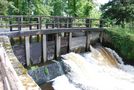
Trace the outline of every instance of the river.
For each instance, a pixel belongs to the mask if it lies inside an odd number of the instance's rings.
[[[53,89],[56,90],[134,90],[134,67],[129,65],[124,65],[124,62],[123,62],[121,57],[113,50],[109,48],[99,47],[94,48],[91,46],[90,45],[91,52],[88,52],[83,54],[79,54],[72,52],[68,54],[64,55],[62,55],[64,64],[65,74],[57,77],[54,79],[50,81],[54,82],[52,84]],[[52,88],[50,89],[43,89],[46,90],[52,90]]]

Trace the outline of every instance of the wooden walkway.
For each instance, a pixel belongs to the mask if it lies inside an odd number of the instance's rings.
[[[103,28],[102,27],[102,20],[98,19],[85,18],[71,17],[52,16],[1,16],[0,14],[0,28],[9,28],[9,32],[0,32],[0,36],[5,35],[3,36],[7,36],[10,38],[11,42],[18,43],[13,41],[15,40],[13,39],[19,38],[20,45],[22,43],[24,43],[24,51],[25,55],[26,65],[29,66],[32,64],[31,61],[31,54],[32,50],[31,49],[31,45],[32,37],[34,37],[36,36],[38,42],[41,41],[41,45],[40,43],[41,49],[41,57],[40,57],[42,61],[40,61],[44,63],[48,60],[47,57],[47,51],[50,49],[46,46],[50,46],[48,45],[48,41],[54,41],[54,49],[53,47],[54,55],[54,59],[56,59],[61,56],[62,44],[61,46],[62,40],[62,34],[64,34],[63,38],[64,37],[67,38],[66,42],[68,42],[66,46],[67,52],[68,54],[71,50],[71,48],[82,44],[81,42],[79,43],[76,44],[78,45],[73,44],[73,33],[77,33],[80,32],[84,33],[86,38],[84,39],[85,43],[86,52],[88,49],[90,44],[91,34],[89,33],[95,32],[99,32],[100,34],[98,35],[100,39],[101,42],[102,40],[102,34],[105,29]]]
[[[10,46],[9,41],[10,38],[12,44],[13,43],[18,43],[16,39],[17,37],[19,40],[19,46],[23,45],[23,53],[24,54],[20,53],[20,56],[24,55],[25,61],[26,66],[29,66],[33,64],[32,60],[30,59],[35,58],[31,56],[34,56],[38,54],[37,62],[40,58],[41,62],[38,64],[46,64],[44,63],[50,59],[46,58],[50,56],[48,52],[51,50],[49,41],[53,41],[52,46],[53,44],[53,53],[54,59],[58,59],[62,53],[63,50],[64,52],[63,46],[66,46],[66,52],[68,53],[73,49],[71,48],[75,48],[78,46],[84,46],[86,51],[88,50],[90,43],[91,45],[91,40],[93,36],[93,32],[98,33],[100,33],[96,35],[99,37],[100,42],[102,42],[102,37],[104,29],[105,30],[102,25],[102,20],[97,19],[83,18],[65,17],[55,16],[57,17],[45,16],[1,16],[0,14],[0,36],[5,38],[9,40],[5,41],[4,45],[8,45],[4,47],[6,47]],[[0,90],[3,90],[9,86],[9,85],[3,77],[8,77],[12,89],[9,88],[8,90],[26,90],[20,87],[37,88],[40,90],[37,85],[33,82],[25,72],[24,75],[19,75],[23,77],[22,78],[21,82],[22,81],[26,79],[29,79],[29,84],[20,83],[20,79],[18,77],[19,73],[18,72],[14,70],[16,64],[13,65],[13,69],[12,66],[7,67],[12,71],[13,75],[8,74],[4,75],[2,71],[6,71],[7,68],[5,69],[1,69],[1,67],[5,68],[8,65],[4,66],[0,64]],[[80,38],[76,39],[73,37],[73,33],[79,33],[77,32],[81,32],[85,34],[85,36]],[[32,38],[34,38],[35,36],[39,45],[36,45],[32,43]],[[65,44],[61,41],[64,41],[63,37],[67,39]],[[9,51],[8,54],[10,57],[10,60],[12,55]],[[4,58],[2,61],[6,61],[9,65],[9,60],[7,62]],[[16,63],[19,63],[17,59],[15,57]],[[34,50],[34,52],[37,51],[35,55],[32,51]],[[17,64],[20,69],[23,69],[18,65],[20,64]],[[18,48],[19,51],[22,48]],[[4,80],[4,85],[2,80],[2,79]],[[33,86],[28,86],[31,85],[31,82]],[[17,72],[17,75],[14,73]],[[27,89],[30,90],[34,90],[32,89]],[[11,48],[7,48],[8,50]],[[34,48],[38,50],[33,49]],[[64,34],[63,36],[61,35]],[[18,50],[17,53],[18,55]],[[23,76],[26,75],[25,77]],[[19,82],[14,82],[17,81]]]

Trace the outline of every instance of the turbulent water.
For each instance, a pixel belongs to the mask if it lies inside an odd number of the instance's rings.
[[[70,53],[62,56],[64,58],[63,60],[66,70],[67,71],[65,75],[60,76],[54,79],[53,85],[52,85],[55,90],[134,90],[134,69],[132,66],[128,65],[124,65],[123,61],[122,60],[115,51],[114,51],[109,48],[104,48],[100,47],[94,48],[90,46],[91,52],[83,54],[83,55],[78,54],[74,53]]]

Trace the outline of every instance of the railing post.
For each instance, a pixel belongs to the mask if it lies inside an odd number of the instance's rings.
[[[30,66],[31,65],[30,58],[30,47],[29,36],[26,36],[25,39],[25,48],[26,58],[26,62],[27,66]]]
[[[29,17],[29,30],[32,30],[31,19],[31,17]],[[32,36],[30,34],[30,44],[32,41]]]
[[[102,28],[103,26],[103,22],[104,21],[100,20],[100,26],[98,27]]]
[[[32,30],[31,19],[31,17],[29,17],[29,29]]]
[[[22,17],[17,17],[18,21],[18,31],[21,31],[21,25]]]
[[[46,20],[45,23],[46,30],[48,27],[48,23],[49,23],[47,19],[47,17],[45,17]],[[43,17],[43,19],[44,19],[44,18]]]
[[[51,24],[53,29],[54,27],[55,29],[55,17],[54,16]]]
[[[64,18],[59,18],[59,28],[62,28],[62,19]]]
[[[56,58],[60,56],[61,52],[60,53],[61,49],[61,37],[60,33],[57,33],[56,36],[56,46],[55,51],[56,49],[55,54],[56,54],[55,57]]]
[[[90,26],[89,23],[90,25],[90,20],[88,19],[86,19],[85,24],[86,22],[86,27],[90,27]]]
[[[37,17],[37,29],[41,29],[41,24],[40,17]],[[37,42],[41,41],[40,40],[40,35],[37,35]]]
[[[13,31],[12,25],[12,21],[11,20],[9,21],[10,27],[10,31]]]
[[[12,22],[11,18],[12,20],[11,16],[10,18],[9,21],[10,19],[9,23],[10,27],[9,25],[10,28],[10,31],[13,31]],[[14,40],[11,36],[10,40],[12,45],[14,44]]]
[[[42,27],[42,17],[40,15],[39,20],[39,29],[43,28]]]
[[[42,46],[43,50],[42,48],[43,52],[42,54],[43,56],[43,63],[45,63],[47,59],[47,44],[46,35],[42,35]]]
[[[57,17],[57,28],[60,28],[60,19],[61,18]]]
[[[22,24],[23,20],[23,16],[19,17],[18,18],[18,30],[21,31],[22,27],[23,22]],[[19,36],[20,44],[22,43],[22,39],[21,36]]]
[[[69,24],[68,22],[68,27],[71,28],[72,26],[72,18],[69,17],[68,20]]]
[[[68,18],[65,18],[65,28],[69,27],[68,26]]]
[[[38,16],[36,19],[37,27],[38,30],[40,26],[39,23],[40,21]]]
[[[49,40],[54,40],[55,36],[55,34],[52,34],[48,35],[48,38],[52,38]],[[55,29],[55,20],[54,22],[55,17],[52,17],[53,19],[51,24],[53,29],[54,27]],[[58,21],[57,22],[58,24]]]

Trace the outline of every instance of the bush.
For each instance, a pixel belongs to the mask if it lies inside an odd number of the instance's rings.
[[[133,29],[131,28],[132,29],[128,28],[114,27],[110,28],[109,27],[106,31],[106,33],[110,36],[112,41],[112,45],[114,48],[115,49],[116,49],[118,53],[122,56],[123,56],[124,59],[129,60],[134,60],[134,27]]]

